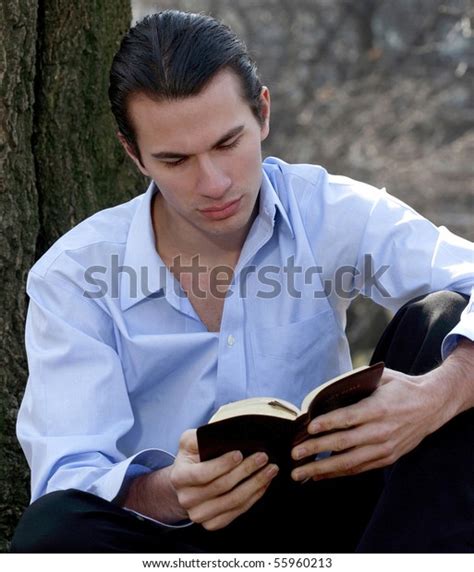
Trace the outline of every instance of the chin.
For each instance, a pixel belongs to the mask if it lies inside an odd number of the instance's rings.
[[[226,220],[217,221],[212,224],[208,225],[205,230],[207,233],[215,235],[228,235],[240,232],[244,230],[247,225],[245,222],[241,222]]]

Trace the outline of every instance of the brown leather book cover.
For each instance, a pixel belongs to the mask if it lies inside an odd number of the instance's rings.
[[[370,395],[378,387],[384,368],[383,361],[379,363],[352,371],[327,382],[308,394],[303,403],[308,400],[307,409],[293,419],[286,419],[270,415],[249,413],[231,417],[203,425],[197,429],[197,436],[201,461],[212,459],[232,450],[239,450],[246,456],[258,451],[263,451],[269,456],[270,462],[275,463],[280,467],[280,475],[289,474],[294,467],[306,463],[308,460],[294,461],[291,457],[291,448],[308,438],[307,427],[313,418],[338,408],[353,404]]]

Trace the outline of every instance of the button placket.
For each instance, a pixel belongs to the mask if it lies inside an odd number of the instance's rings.
[[[241,335],[243,324],[243,310],[242,299],[236,294],[226,299],[221,325],[219,345],[217,382],[217,389],[216,396],[218,405],[241,399],[246,390],[246,376],[245,351],[244,344],[241,343]]]

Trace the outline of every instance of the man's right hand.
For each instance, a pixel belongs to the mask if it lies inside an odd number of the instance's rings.
[[[268,463],[268,456],[263,453],[256,453],[244,459],[239,451],[230,452],[212,460],[201,462],[199,456],[196,429],[184,431],[180,441],[178,454],[172,465],[135,479],[132,483],[122,505],[164,523],[171,524],[187,519],[200,524],[207,530],[216,530],[226,526],[256,503],[263,495],[278,472],[278,466]]]
[[[201,524],[206,530],[216,530],[226,526],[239,516],[247,511],[263,496],[272,480],[278,474],[278,466],[268,463],[268,456],[264,453],[256,453],[244,459],[240,451],[229,452],[213,460],[200,462],[196,432],[196,429],[185,431],[180,439],[179,450],[170,472],[170,481],[175,491],[180,507],[185,510],[190,520]]]

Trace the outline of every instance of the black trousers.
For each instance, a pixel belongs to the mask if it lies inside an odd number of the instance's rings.
[[[73,489],[54,492],[41,497],[26,510],[17,527],[11,546],[11,552],[210,552],[233,553],[260,552],[473,552],[474,545],[474,408],[459,415],[425,439],[413,450],[388,468],[370,471],[358,475],[302,484],[274,481],[263,498],[226,528],[211,533],[198,524],[178,529],[171,529],[143,519],[99,497]],[[398,312],[384,333],[374,353],[373,362],[383,360],[388,367],[411,374],[425,373],[441,363],[440,346],[444,335],[454,326],[467,302],[467,297],[454,293],[444,292],[431,294],[411,301]]]

